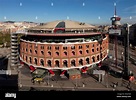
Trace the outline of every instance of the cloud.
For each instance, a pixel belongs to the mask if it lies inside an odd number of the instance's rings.
[[[133,6],[129,7],[128,7],[124,9],[124,12],[127,13],[136,13],[136,5]]]

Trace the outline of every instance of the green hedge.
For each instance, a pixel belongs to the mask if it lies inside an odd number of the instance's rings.
[[[4,33],[0,32],[0,45],[4,43],[5,42],[7,42],[9,45],[10,41],[10,35],[11,37],[10,33]]]

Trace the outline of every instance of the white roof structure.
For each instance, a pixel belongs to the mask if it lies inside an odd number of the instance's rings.
[[[37,29],[35,30],[40,29],[55,29],[58,24],[62,22],[66,23],[65,24],[65,29],[95,29],[98,27],[85,23],[76,21],[68,20],[58,20],[54,21],[45,23],[42,25],[40,25],[29,29],[35,29],[33,30]]]

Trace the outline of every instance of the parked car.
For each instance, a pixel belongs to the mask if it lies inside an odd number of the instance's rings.
[[[37,77],[33,77],[31,80],[32,83],[34,83],[38,82],[39,84],[44,82],[44,79],[40,77],[36,76]]]

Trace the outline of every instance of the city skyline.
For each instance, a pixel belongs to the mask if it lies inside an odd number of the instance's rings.
[[[42,22],[48,22],[56,20],[65,20],[67,19],[72,20],[79,21],[91,24],[109,24],[111,23],[110,19],[114,14],[114,3],[116,3],[117,7],[117,14],[120,18],[121,16],[121,23],[135,23],[136,17],[136,0],[131,0],[131,2],[128,0],[111,0],[113,1],[105,0],[100,0],[102,1],[94,0],[0,0],[0,13],[1,11],[0,18],[0,22],[3,21],[10,21],[8,20],[15,21],[23,21]]]

